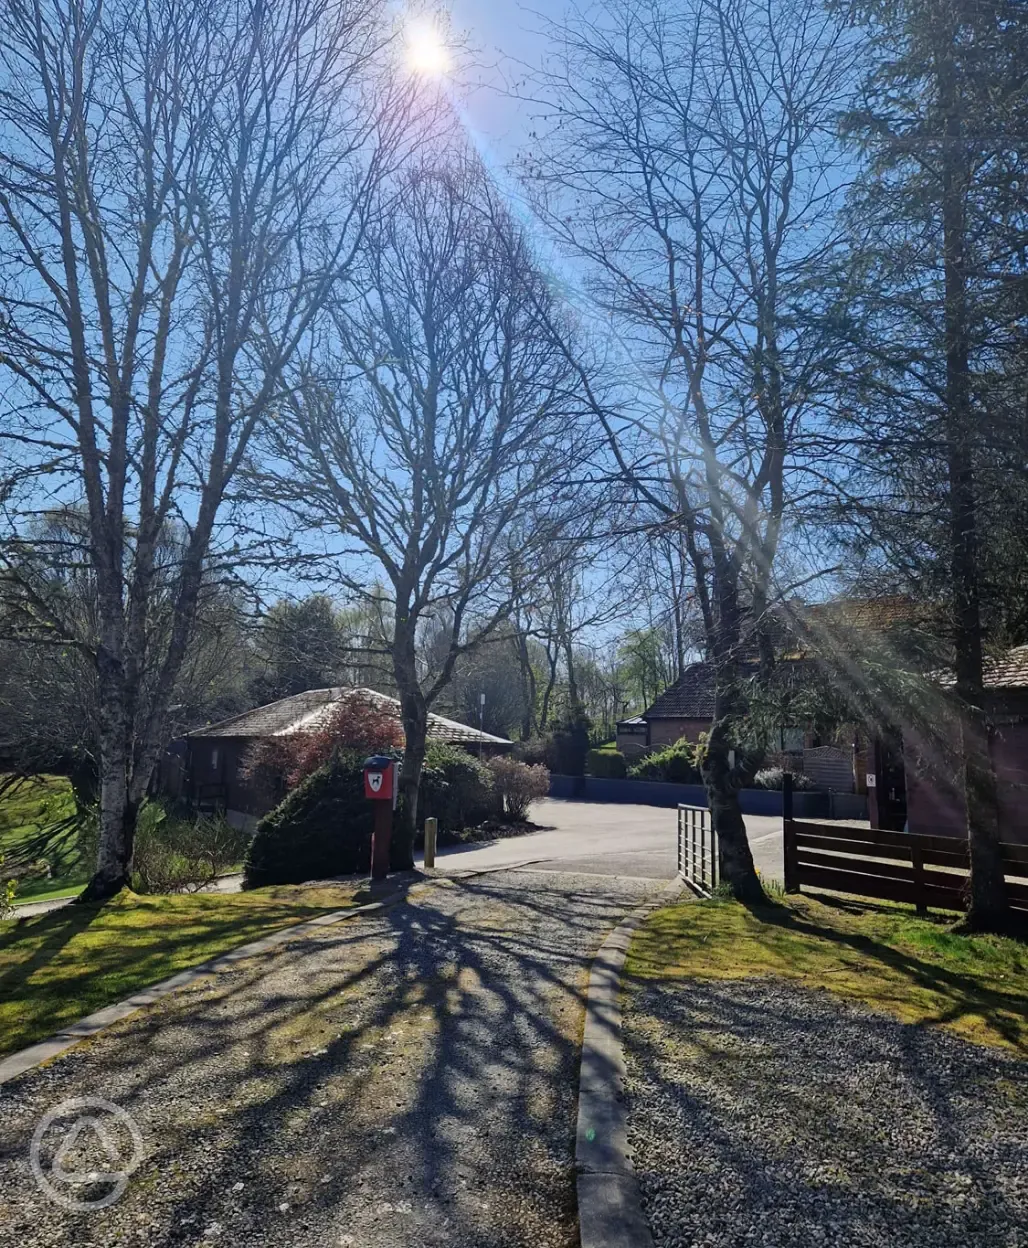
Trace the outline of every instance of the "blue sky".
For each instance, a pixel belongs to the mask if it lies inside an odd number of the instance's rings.
[[[503,61],[538,64],[544,47],[543,40],[536,32],[542,16],[558,17],[566,7],[562,2],[540,3],[532,9],[510,0],[454,0],[449,6],[454,33],[463,33],[482,65],[473,77],[483,84],[469,93],[467,109],[470,122],[479,135],[494,147],[497,155],[509,161],[524,140],[523,108],[502,91]],[[514,73],[514,65],[508,65],[507,69]]]

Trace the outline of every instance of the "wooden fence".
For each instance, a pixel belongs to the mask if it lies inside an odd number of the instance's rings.
[[[704,896],[710,896],[719,881],[719,865],[717,839],[711,825],[709,809],[686,805],[678,805],[678,874]]]
[[[783,820],[785,888],[792,893],[808,887],[914,904],[922,913],[931,907],[958,911],[966,908],[966,884],[969,865],[967,843],[954,838],[787,819]],[[1005,844],[1001,847],[1009,904],[1028,920],[1028,846]]]

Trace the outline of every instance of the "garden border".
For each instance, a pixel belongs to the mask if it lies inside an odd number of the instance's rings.
[[[589,975],[581,1059],[575,1153],[581,1248],[653,1248],[653,1239],[642,1208],[634,1168],[628,1155],[627,1112],[624,1097],[625,1064],[621,1033],[621,974],[632,936],[649,914],[676,899],[684,890],[684,883],[678,878],[620,922],[602,944],[595,957]]]

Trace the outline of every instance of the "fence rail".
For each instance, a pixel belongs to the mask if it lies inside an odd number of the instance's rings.
[[[805,887],[914,904],[922,913],[929,908],[965,910],[969,857],[966,843],[955,838],[817,823],[786,818],[783,822],[785,890],[796,893]],[[1008,899],[1012,908],[1028,917],[1028,846],[1005,844],[1001,846]]]
[[[716,834],[712,829],[709,810],[703,807],[678,805],[678,872],[683,879],[704,896],[710,896],[716,887],[719,879],[719,858]]]

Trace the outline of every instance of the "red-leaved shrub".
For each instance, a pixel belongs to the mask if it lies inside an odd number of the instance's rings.
[[[368,755],[403,746],[403,733],[398,711],[359,690],[348,694],[327,713],[323,723],[318,728],[262,739],[251,748],[244,761],[244,774],[251,779],[290,790],[328,761],[336,746]]]
[[[525,820],[530,802],[547,797],[549,791],[550,775],[546,767],[539,765],[529,765],[509,756],[498,756],[489,760],[488,766],[492,774],[495,790],[501,799],[507,815],[514,820]]]

